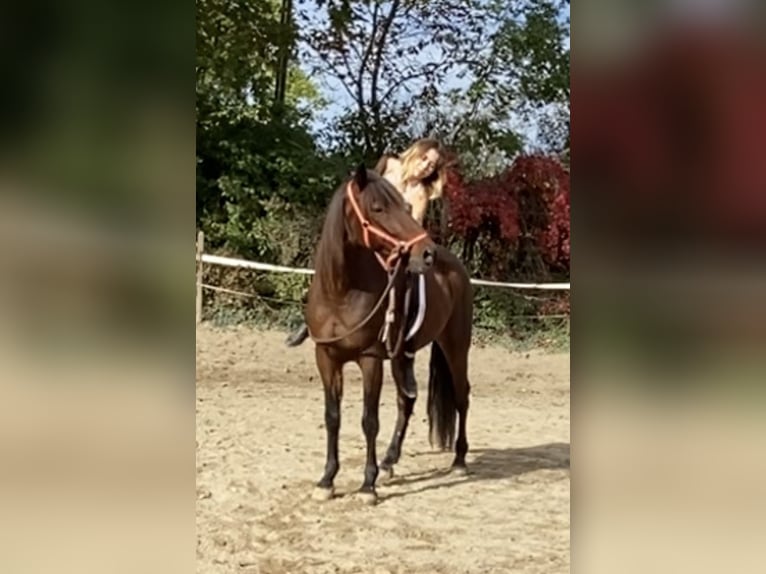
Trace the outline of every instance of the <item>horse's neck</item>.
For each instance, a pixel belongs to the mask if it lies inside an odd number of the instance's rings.
[[[374,253],[367,249],[357,246],[348,246],[345,252],[343,272],[348,279],[347,283],[349,290],[364,291],[375,291],[380,282],[383,272],[380,264]]]
[[[332,270],[332,279],[326,279],[331,284],[325,285],[320,275],[317,287],[324,292],[327,298],[341,304],[350,298],[357,298],[361,292],[375,294],[382,289],[381,282],[385,285],[385,275],[380,264],[371,251],[360,246],[347,246],[344,249],[343,263]]]

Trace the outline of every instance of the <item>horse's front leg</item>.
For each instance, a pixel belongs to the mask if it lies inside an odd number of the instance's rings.
[[[379,404],[383,375],[382,359],[372,356],[363,356],[358,360],[363,376],[363,407],[362,426],[366,440],[367,452],[363,486],[360,490],[360,495],[367,504],[374,504],[377,500],[377,495],[375,489],[375,484],[378,474],[378,468],[376,452],[376,441],[379,430]]]
[[[342,364],[333,358],[326,347],[317,344],[316,351],[316,362],[323,383],[325,398],[325,422],[327,438],[327,456],[324,474],[317,484],[313,495],[315,499],[322,500],[330,499],[333,495],[334,479],[339,469],[338,450],[338,438],[340,426],[340,409],[343,390]]]

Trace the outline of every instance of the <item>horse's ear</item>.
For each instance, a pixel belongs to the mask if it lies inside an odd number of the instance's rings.
[[[360,163],[357,168],[354,174],[354,181],[360,192],[368,185],[367,169],[364,163]]]

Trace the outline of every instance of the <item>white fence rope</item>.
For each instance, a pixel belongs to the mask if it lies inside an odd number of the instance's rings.
[[[219,256],[205,254],[201,254],[201,262],[208,263],[225,266],[245,268],[267,271],[306,274],[314,274],[314,269],[295,268],[256,262]]]
[[[258,270],[289,273],[310,274],[314,273],[314,269],[297,268],[275,265],[207,254],[203,254],[199,257],[203,263],[233,267],[246,268]],[[570,290],[570,283],[521,283],[501,282],[478,279],[471,279],[471,283],[475,285],[497,287],[503,287],[521,289],[548,290]]]

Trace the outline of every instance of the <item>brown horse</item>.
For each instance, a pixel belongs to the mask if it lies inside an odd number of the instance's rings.
[[[415,336],[416,349],[432,343],[430,366],[428,411],[431,440],[443,449],[451,448],[455,434],[456,415],[459,415],[453,469],[464,473],[467,448],[466,420],[469,403],[468,358],[472,329],[472,289],[465,267],[451,252],[433,243],[418,223],[412,218],[402,197],[391,184],[374,172],[360,166],[352,177],[337,190],[329,206],[315,258],[315,273],[309,291],[305,315],[306,323],[316,346],[316,363],[324,385],[327,455],[325,471],[315,490],[315,498],[327,499],[333,496],[333,482],[339,468],[338,441],[343,384],[342,369],[346,362],[357,361],[363,375],[363,407],[362,426],[368,447],[361,495],[369,504],[376,501],[375,483],[379,472],[376,453],[376,439],[379,429],[378,409],[383,377],[383,361],[390,357],[398,398],[398,415],[393,436],[381,467],[392,474],[394,464],[399,460],[402,444],[415,400],[405,393],[404,361],[401,355],[389,357],[380,337],[386,314],[382,304],[390,288],[402,280],[404,268],[425,276],[427,309],[424,321]]]

